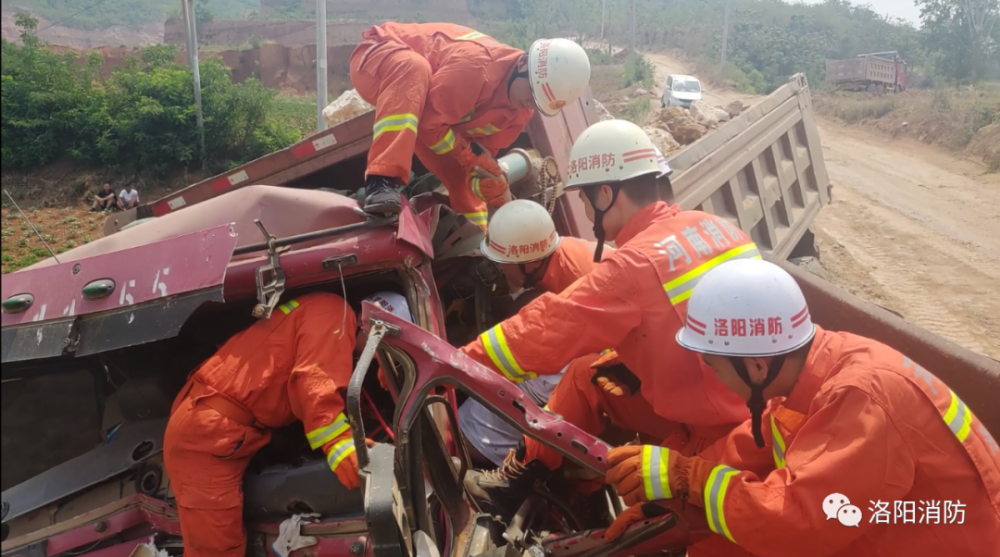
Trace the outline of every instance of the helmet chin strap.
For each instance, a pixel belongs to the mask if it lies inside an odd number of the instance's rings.
[[[784,363],[786,355],[782,354],[774,357],[768,368],[766,377],[762,383],[756,384],[752,382],[742,357],[734,357],[729,358],[735,370],[744,383],[751,388],[751,396],[747,404],[751,414],[752,431],[755,443],[759,449],[765,446],[762,430],[762,415],[766,405],[763,396],[764,390],[776,379]]]
[[[551,259],[551,255],[542,260],[539,266],[532,271],[528,271],[526,263],[519,263],[518,266],[524,278],[523,285],[524,288],[533,288],[544,274],[548,266]]]
[[[612,197],[608,207],[602,210],[597,208],[596,198],[600,188],[588,187],[583,188],[584,193],[590,202],[595,214],[594,225],[593,229],[597,242],[594,252],[594,262],[600,262],[602,256],[605,239],[605,230],[603,224],[603,218],[606,212],[610,210],[616,202],[620,189],[620,184],[608,184],[612,191]]]

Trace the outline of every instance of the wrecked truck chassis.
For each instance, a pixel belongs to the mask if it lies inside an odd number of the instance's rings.
[[[362,306],[361,325],[369,333],[368,342],[355,370],[348,392],[347,404],[360,466],[363,471],[373,462],[365,445],[365,434],[360,416],[360,392],[369,364],[381,342],[379,358],[383,370],[397,370],[393,362],[402,355],[409,358],[401,377],[396,372],[389,385],[401,385],[393,421],[396,432],[396,448],[403,456],[401,461],[417,466],[422,462],[435,463],[413,445],[412,433],[422,430],[417,426],[425,408],[442,398],[434,394],[441,387],[459,389],[488,408],[519,431],[544,443],[584,468],[603,477],[607,471],[606,456],[611,447],[603,441],[564,421],[562,417],[541,409],[531,398],[509,381],[467,357],[440,338],[366,301]],[[548,555],[563,557],[614,557],[646,552],[678,551],[710,535],[703,511],[689,507],[685,509],[682,502],[670,502],[668,515],[634,524],[620,539],[608,544],[603,542],[603,529],[567,533],[543,541],[540,548]],[[450,471],[427,470],[436,494],[450,515],[449,524],[466,524],[465,537],[471,542],[476,520],[468,515],[472,508],[463,499],[462,481],[471,464],[463,444],[458,443],[459,469],[455,470],[450,459],[435,464]],[[512,541],[521,535],[514,520],[507,528],[507,540]],[[467,557],[479,553],[468,547],[454,549],[453,557]],[[451,432],[460,439],[456,417],[450,413]]]

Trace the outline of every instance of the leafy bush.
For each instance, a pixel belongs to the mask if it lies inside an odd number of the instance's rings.
[[[625,67],[625,73],[622,87],[628,87],[634,84],[637,84],[648,89],[653,86],[654,72],[654,68],[651,62],[642,54],[633,54],[626,60]]]
[[[645,124],[649,116],[652,112],[653,108],[648,98],[640,97],[630,100],[622,110],[622,118],[641,126]]]
[[[186,66],[175,63],[177,52],[174,46],[160,45],[144,49],[139,59],[132,59],[106,80],[97,72],[103,62],[98,55],[81,64],[73,54],[61,55],[50,51],[33,36],[33,22],[25,21],[22,46],[2,41],[2,141],[2,163],[5,168],[28,169],[67,156],[79,162],[162,175],[177,167],[201,164],[191,72]],[[229,70],[216,60],[205,60],[200,63],[206,144],[209,170],[220,171],[296,142],[304,131],[280,115],[274,91],[267,90],[255,78],[239,84],[232,83]]]
[[[614,59],[612,57],[606,50],[593,48],[588,48],[586,50],[591,66],[600,66],[611,65],[615,63]]]

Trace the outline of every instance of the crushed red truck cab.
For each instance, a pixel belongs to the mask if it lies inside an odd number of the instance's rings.
[[[529,497],[515,514],[500,521],[481,511],[465,492],[462,479],[471,464],[455,416],[459,401],[474,398],[520,431],[554,447],[576,466],[602,475],[608,445],[543,410],[513,384],[464,357],[456,349],[512,313],[500,272],[478,254],[482,230],[451,210],[428,177],[413,181],[398,217],[368,220],[350,195],[363,184],[364,156],[371,139],[372,114],[365,114],[283,150],[108,220],[105,237],[8,276],[2,282],[2,370],[5,412],[30,413],[23,431],[3,430],[26,444],[48,441],[33,424],[77,431],[96,417],[96,448],[83,436],[57,436],[59,448],[79,445],[72,454],[38,451],[30,458],[4,449],[4,472],[19,479],[4,487],[2,557],[126,557],[148,542],[174,556],[184,552],[170,482],[162,463],[162,438],[171,403],[190,371],[226,339],[292,296],[319,289],[345,296],[370,334],[347,391],[347,408],[364,479],[361,489],[346,490],[307,443],[299,424],[278,431],[254,459],[244,479],[245,520],[250,556],[269,556],[281,523],[296,514],[317,513],[320,521],[302,526],[318,543],[295,554],[318,557],[503,556],[510,553],[569,557],[677,553],[709,534],[703,512],[690,506],[635,526],[614,544],[604,544],[601,532],[620,509],[616,497],[587,497],[557,483]],[[830,195],[805,78],[796,75],[789,84],[669,160],[675,174],[661,192],[683,206],[722,215],[747,232],[768,256],[779,261],[813,253],[808,227]],[[995,362],[943,341],[784,262],[802,286],[817,324],[873,337],[901,350],[948,382],[996,435],[1000,429],[1000,372]],[[510,151],[515,196],[536,200],[550,209],[562,234],[593,238],[577,196],[560,196],[571,142],[596,117],[588,94],[554,118],[535,117]],[[61,395],[59,413],[46,398],[24,398],[32,385],[82,376],[93,388]],[[407,323],[361,300],[384,289],[405,295],[415,322]],[[374,369],[386,369],[390,392],[381,389]],[[48,414],[64,416],[63,422],[40,419]],[[365,437],[379,442],[369,450]]]

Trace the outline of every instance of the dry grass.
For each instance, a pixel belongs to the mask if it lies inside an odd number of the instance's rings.
[[[104,214],[90,213],[86,208],[50,208],[36,209],[23,207],[28,218],[52,249],[58,254],[103,236]],[[4,208],[0,214],[0,225],[2,225],[2,273],[6,274],[31,265],[50,257],[50,253],[22,216],[15,211]]]
[[[877,96],[865,93],[837,92],[819,92],[814,95],[814,105],[819,113],[837,118],[846,123],[874,128],[894,137],[905,136],[957,152],[968,149],[971,154],[981,157],[995,171],[997,167],[995,150],[988,149],[996,130],[991,124],[1000,123],[1000,84],[986,84],[972,89],[942,89],[931,91],[909,91],[896,95]]]

